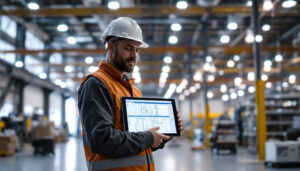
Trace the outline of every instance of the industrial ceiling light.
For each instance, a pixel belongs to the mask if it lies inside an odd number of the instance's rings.
[[[172,83],[171,83],[169,87],[164,96],[164,98],[168,98],[172,97],[173,94],[176,88],[176,84]]]
[[[227,24],[227,28],[230,30],[236,30],[238,28],[238,24],[235,22],[230,22]]]
[[[255,41],[259,43],[262,42],[263,38],[261,35],[256,35],[255,37]]]
[[[216,71],[216,69],[215,65],[212,65],[210,71],[211,73],[215,73]]]
[[[249,72],[247,75],[247,79],[250,81],[254,81],[255,80],[255,76],[254,72]]]
[[[187,2],[183,0],[180,0],[176,3],[176,7],[179,9],[183,10],[187,8],[188,7],[188,3]]]
[[[112,1],[109,1],[107,5],[109,9],[114,10],[116,10],[120,8],[120,4],[119,1],[115,0],[110,0]]]
[[[248,0],[246,4],[249,8],[250,7],[252,6],[252,0]]]
[[[185,97],[184,95],[179,95],[179,97],[178,97],[180,101],[182,101],[186,98]]]
[[[196,83],[195,86],[196,89],[200,89],[201,87],[200,83]]]
[[[69,65],[67,65],[66,67],[65,65],[64,71],[68,73],[72,72],[73,71],[73,67]]]
[[[15,66],[19,68],[22,68],[24,65],[25,64],[21,61],[16,61]]]
[[[236,99],[237,98],[237,94],[234,92],[230,94],[230,98],[232,99]]]
[[[213,75],[209,75],[207,78],[209,82],[211,82],[215,80],[215,76]]]
[[[270,82],[268,82],[265,84],[266,88],[271,88],[272,87],[272,83]]]
[[[47,74],[46,73],[42,73],[38,76],[42,79],[46,79],[47,78]]]
[[[67,83],[65,82],[61,82],[60,87],[63,88],[67,88]]]
[[[285,8],[291,8],[295,6],[296,6],[297,2],[298,1],[292,0],[286,0],[282,3],[282,7]]]
[[[224,44],[226,44],[230,42],[230,37],[227,35],[222,35],[220,38],[220,42]]]
[[[227,90],[227,86],[224,84],[223,83],[220,87],[220,91],[223,93],[225,93]]]
[[[264,67],[271,67],[272,65],[272,61],[271,60],[267,60],[265,61],[264,62]]]
[[[292,84],[296,83],[296,75],[293,74],[289,76],[288,79],[289,83]]]
[[[207,61],[205,62],[212,62],[213,60],[212,56],[206,56],[205,60]]]
[[[94,61],[93,57],[88,56],[88,57],[85,58],[85,63],[88,64],[92,64]]]
[[[255,91],[255,87],[253,86],[249,86],[248,89],[249,94],[250,93],[254,93]]]
[[[89,72],[92,73],[98,70],[98,67],[94,66],[90,66],[88,69]]]
[[[168,77],[168,73],[167,72],[163,72],[160,74],[160,78],[161,77],[167,78]]]
[[[229,60],[227,63],[227,66],[231,68],[235,66],[235,62],[233,60]]]
[[[64,32],[68,31],[68,26],[65,24],[60,24],[57,26],[57,30],[60,32]]]
[[[247,32],[245,39],[245,42],[248,43],[252,43],[254,40],[254,38],[252,30],[248,29]]]
[[[212,97],[213,99],[214,95],[212,91],[208,91],[207,94],[207,98],[211,99]]]
[[[170,36],[168,40],[169,43],[172,44],[177,44],[178,40],[179,39],[175,36]]]
[[[269,10],[273,9],[273,4],[271,0],[264,0],[263,7],[264,10],[267,11],[271,11]]]
[[[223,70],[219,70],[218,73],[218,75],[223,76],[224,75],[224,71]]]
[[[229,99],[228,95],[224,94],[223,96],[222,94],[222,100],[224,101],[228,101]]]
[[[186,90],[182,93],[186,96],[189,96],[190,94],[189,90]]]
[[[166,65],[162,67],[162,71],[165,72],[169,72],[170,71],[170,67]]]
[[[36,10],[40,9],[39,3],[38,5],[36,2],[29,2],[27,5],[27,7],[31,10]]]
[[[241,85],[242,81],[242,78],[240,77],[236,77],[234,80],[234,84],[237,86]]]
[[[71,44],[72,45],[76,44],[77,42],[76,38],[72,36],[69,36],[67,39],[67,43]]]
[[[283,56],[281,54],[277,54],[275,57],[275,61],[277,62],[281,62],[283,60]]]
[[[189,88],[190,93],[195,93],[196,92],[196,88],[193,86]]]
[[[237,93],[239,97],[240,96],[241,97],[245,95],[243,94],[245,94],[243,90],[239,90]]]
[[[268,75],[264,74],[262,74],[261,77],[262,81],[267,81],[268,79]]]
[[[262,27],[262,30],[265,31],[269,31],[271,28],[272,27],[268,24],[264,24]]]
[[[238,55],[234,55],[233,58],[234,61],[239,61],[240,60],[240,56]]]
[[[286,82],[283,82],[282,85],[285,89],[286,88],[290,85]]]
[[[172,57],[168,56],[165,56],[163,60],[164,62],[164,63],[168,64],[172,63]]]
[[[179,23],[173,23],[171,26],[171,30],[174,31],[179,31],[183,28],[182,27]]]

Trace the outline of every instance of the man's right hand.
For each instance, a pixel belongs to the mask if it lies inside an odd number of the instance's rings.
[[[155,127],[148,130],[151,132],[152,132],[154,139],[153,145],[152,146],[153,148],[157,148],[163,141],[164,140],[169,140],[171,137],[164,135],[158,132],[158,130],[161,128],[159,127]]]

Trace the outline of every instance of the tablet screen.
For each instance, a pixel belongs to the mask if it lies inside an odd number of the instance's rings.
[[[151,128],[160,126],[159,132],[168,135],[178,135],[177,120],[175,105],[174,99],[163,99],[145,98],[141,98],[123,97],[122,99],[124,112],[125,120],[124,118],[125,130],[132,132],[146,131]]]

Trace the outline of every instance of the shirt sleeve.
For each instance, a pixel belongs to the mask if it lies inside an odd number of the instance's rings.
[[[150,131],[134,133],[131,133],[116,129],[113,128],[115,116],[114,112],[113,103],[111,96],[109,91],[105,85],[102,81],[95,77],[91,76],[86,81],[83,85],[78,92],[78,106],[80,114],[82,126],[86,134],[87,145],[90,147],[93,153],[98,153],[110,157],[123,157],[135,155],[141,152],[147,148],[152,146],[153,142],[153,136]]]

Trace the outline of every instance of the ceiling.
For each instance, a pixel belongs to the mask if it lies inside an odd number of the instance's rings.
[[[144,41],[150,44],[150,48],[142,50],[140,56],[138,64],[142,82],[137,84],[145,96],[163,96],[171,83],[180,84],[183,78],[190,80],[190,87],[199,81],[191,79],[197,71],[203,71],[203,65],[206,59],[204,55],[205,46],[208,54],[212,58],[217,71],[209,74],[215,76],[215,80],[209,82],[209,89],[219,91],[220,84],[224,83],[234,88],[234,78],[239,76],[244,79],[243,83],[250,85],[255,83],[246,80],[248,72],[254,71],[254,64],[252,52],[252,44],[246,43],[245,38],[247,34],[247,30],[251,30],[251,7],[247,6],[247,0],[196,0],[188,1],[189,7],[184,10],[176,9],[176,0],[149,1],[135,0],[128,0],[120,1],[121,8],[117,10],[111,10],[107,8],[108,0],[51,0],[35,1],[40,5],[40,9],[35,11],[30,10],[26,7],[29,1],[21,0],[5,0],[0,2],[0,15],[8,15],[29,29],[46,44],[46,48],[37,50],[17,49],[11,52],[24,55],[29,54],[43,61],[41,65],[50,68],[50,73],[57,73],[59,79],[71,79],[77,83],[82,79],[82,75],[88,74],[88,67],[97,65],[100,60],[104,59],[105,51],[100,39],[102,33],[109,21],[120,16],[129,16],[136,20],[140,25],[143,31]],[[261,44],[261,60],[272,60],[272,70],[267,72],[270,82],[276,82],[287,79],[288,75],[292,73],[299,77],[300,68],[299,64],[300,42],[300,5],[286,10],[282,5],[283,0],[273,0],[274,8],[270,11],[264,11],[261,7],[263,1],[259,1],[259,25],[269,24],[272,28],[268,31],[259,30],[263,38]],[[164,87],[158,85],[162,68],[165,64],[163,60],[165,56],[172,56],[173,62],[169,65],[171,69]],[[64,59],[62,64],[52,64],[44,60],[48,55],[56,52],[62,53]],[[283,54],[282,68],[286,71],[282,74],[279,64],[275,62],[274,57],[279,53]],[[228,60],[232,60],[234,55],[239,55],[240,59],[231,69],[227,65]],[[237,22],[238,26],[237,30],[228,30],[227,25],[230,20]],[[178,44],[169,44],[168,37],[175,34],[178,38]],[[182,27],[181,31],[171,31],[170,26],[174,23],[179,23]],[[57,31],[58,24],[64,24],[68,25],[68,31],[64,32]],[[63,68],[67,65],[75,66],[73,73],[66,73]],[[230,39],[229,43],[221,43],[219,38],[223,35],[228,35]],[[77,44],[69,44],[66,40],[69,36],[74,36],[77,40]],[[94,63],[86,64],[84,59],[88,56],[94,57]]]

